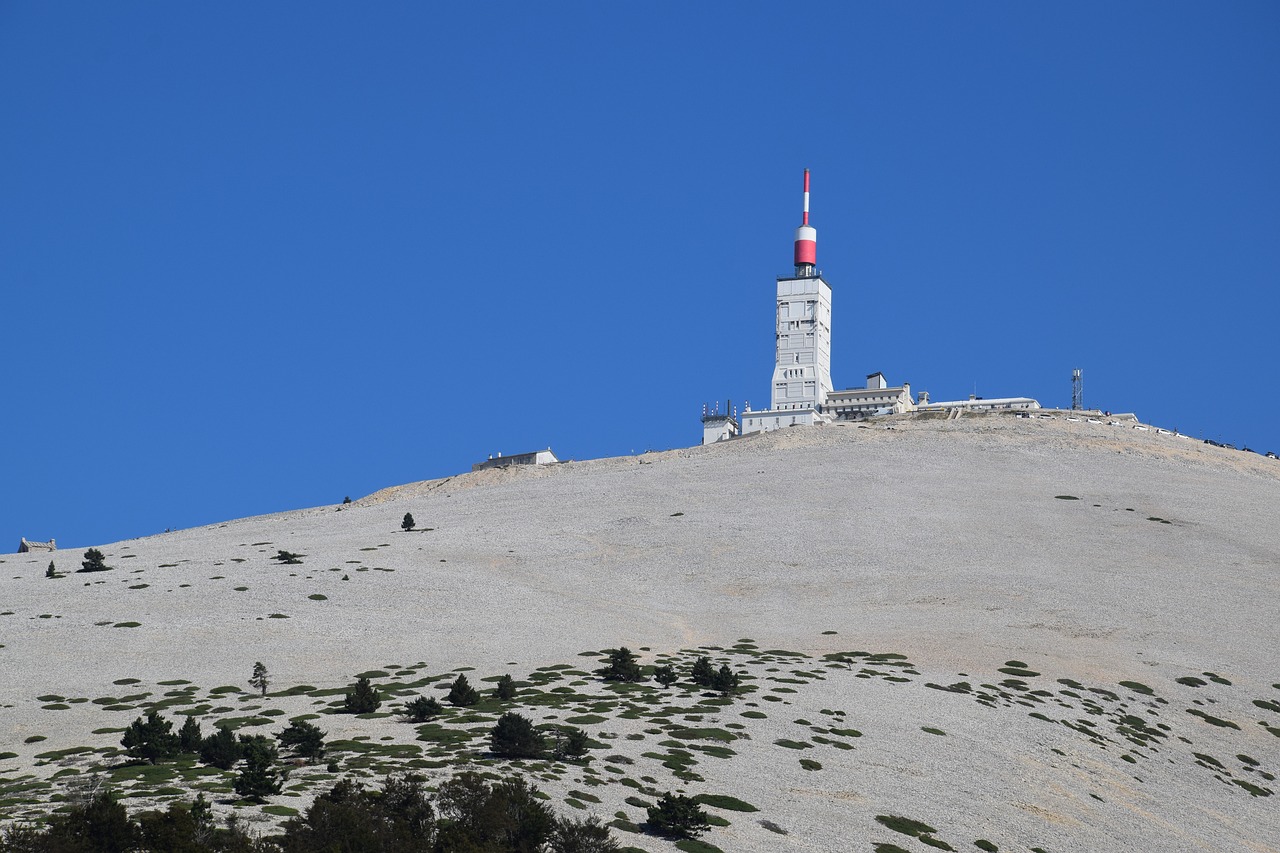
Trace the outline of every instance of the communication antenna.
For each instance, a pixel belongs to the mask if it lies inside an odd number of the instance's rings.
[[[1083,382],[1081,369],[1074,369],[1072,375],[1072,410],[1083,410]]]
[[[794,249],[794,260],[797,278],[810,277],[814,275],[816,264],[816,230],[809,223],[810,172],[805,168],[803,177],[804,185],[802,223],[796,231]]]

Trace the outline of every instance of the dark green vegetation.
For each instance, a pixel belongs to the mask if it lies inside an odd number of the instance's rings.
[[[402,530],[407,532],[413,530],[416,524],[416,523],[411,513],[406,512],[402,519],[401,526]]]
[[[261,661],[257,661],[254,665],[249,683],[251,686],[260,691],[261,695],[265,697],[270,682],[267,669]]]
[[[418,696],[404,705],[405,716],[410,722],[423,723],[436,717],[443,713],[444,707],[439,701],[431,697]]]
[[[10,853],[124,853],[131,850],[164,853],[262,853],[282,850],[291,853],[332,853],[336,851],[375,853],[475,851],[489,853],[521,853],[544,850],[550,853],[611,853],[622,849],[598,819],[579,820],[560,817],[542,801],[539,790],[520,778],[490,782],[475,773],[464,773],[443,784],[432,798],[421,775],[387,776],[379,790],[369,790],[361,783],[346,778],[315,798],[304,814],[285,807],[267,807],[293,815],[278,834],[256,839],[233,821],[225,829],[215,825],[208,801],[201,794],[189,803],[174,802],[162,811],[144,811],[132,817],[110,792],[95,793],[53,818],[43,830],[29,826],[10,827],[0,839],[0,848]]]
[[[102,552],[95,548],[89,548],[84,554],[81,569],[77,570],[78,573],[87,573],[107,571],[113,568],[105,564],[105,558]]]
[[[479,693],[472,687],[464,674],[459,674],[453,683],[447,696],[448,703],[455,706],[465,706],[477,704],[480,698]]]
[[[976,674],[946,684],[928,683],[904,654],[844,650],[815,657],[741,641],[729,647],[703,647],[644,660],[625,648],[583,653],[590,660],[546,666],[524,674],[492,676],[482,696],[461,669],[431,674],[425,664],[389,664],[357,675],[354,686],[222,687],[206,689],[177,678],[149,688],[132,678],[115,681],[130,694],[93,699],[47,694],[37,699],[52,708],[80,703],[129,715],[96,732],[134,733],[125,747],[79,747],[34,755],[41,774],[0,777],[0,820],[31,819],[68,806],[63,792],[70,783],[99,772],[131,809],[182,807],[201,792],[221,811],[230,807],[283,823],[310,820],[309,802],[320,803],[341,778],[358,788],[391,774],[428,772],[433,786],[442,785],[462,762],[480,771],[486,785],[519,773],[540,784],[572,810],[601,811],[617,830],[670,833],[667,812],[686,813],[678,801],[661,810],[663,791],[679,790],[707,812],[707,829],[692,832],[715,841],[719,826],[803,835],[801,826],[778,827],[767,811],[746,820],[756,808],[716,783],[737,754],[768,752],[781,771],[818,780],[852,772],[860,739],[880,734],[856,708],[796,708],[810,684],[845,681],[855,689],[873,679],[879,690],[942,690],[949,701],[970,702],[1058,728],[1050,743],[1069,737],[1130,774],[1154,757],[1173,772],[1210,773],[1243,799],[1271,796],[1276,769],[1255,743],[1227,749],[1220,741],[1242,731],[1210,724],[1206,710],[1190,716],[1159,695],[1163,693],[1254,725],[1237,707],[1212,706],[1231,686],[1215,675],[1195,690],[1165,681],[1163,689],[1134,682],[1098,686],[1041,676],[1022,661],[1008,660],[989,684]],[[943,829],[908,834],[910,849],[967,847]],[[348,699],[368,690],[394,714],[348,708]],[[1275,725],[1278,702],[1245,698],[1243,706]],[[326,716],[348,712],[371,716],[333,721],[344,733],[325,739]],[[618,664],[617,672],[656,676],[641,682],[591,676]],[[920,736],[920,750],[947,749],[944,739]],[[681,849],[716,849],[701,838],[684,837]],[[738,680],[728,693],[713,686],[724,671]],[[912,826],[880,822],[881,835]],[[360,788],[360,797],[378,798],[384,793]],[[656,675],[668,671],[677,677],[666,685]],[[446,814],[434,811],[437,832]],[[1191,746],[1203,736],[1220,740]]]
[[[634,653],[625,646],[615,650],[610,650],[608,665],[597,672],[607,681],[630,682],[641,682],[645,677]]]
[[[347,713],[356,714],[371,713],[376,711],[381,705],[381,698],[378,691],[372,686],[369,677],[361,676],[354,685],[348,688],[344,701],[344,709]]]
[[[324,742],[324,733],[316,726],[304,720],[294,720],[290,726],[276,736],[282,746],[291,749],[294,754],[308,761],[316,761],[323,757],[325,751]]]
[[[494,755],[505,758],[536,758],[542,756],[545,750],[545,738],[535,730],[532,721],[517,713],[509,712],[502,715],[490,733],[491,750]]]
[[[647,819],[649,829],[657,834],[675,838],[692,838],[709,830],[710,826],[707,813],[695,799],[687,796],[666,792],[655,805],[647,809]]]

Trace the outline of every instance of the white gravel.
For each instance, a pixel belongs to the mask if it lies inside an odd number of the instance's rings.
[[[753,436],[720,445],[542,468],[490,471],[387,489],[349,505],[300,510],[101,546],[113,572],[45,579],[50,554],[4,555],[0,563],[0,666],[0,749],[20,756],[0,762],[0,777],[36,772],[34,753],[73,745],[111,743],[90,730],[124,723],[89,703],[43,712],[37,695],[119,696],[118,678],[187,679],[199,685],[245,684],[255,660],[265,660],[277,685],[343,686],[359,671],[426,660],[434,673],[468,664],[489,675],[581,661],[578,652],[621,645],[662,653],[753,637],[762,647],[819,654],[850,649],[906,653],[922,674],[902,685],[838,674],[800,689],[782,713],[772,706],[731,760],[702,760],[703,790],[734,794],[762,809],[706,836],[725,850],[870,850],[873,841],[891,841],[913,852],[933,849],[876,825],[875,814],[900,814],[928,821],[958,850],[989,837],[1003,850],[1280,850],[1279,797],[1255,798],[1185,759],[1191,748],[1226,760],[1241,752],[1280,774],[1280,741],[1259,723],[1280,727],[1280,716],[1251,703],[1279,699],[1277,594],[1280,590],[1280,462],[1129,427],[980,415],[951,421],[898,418]],[[1045,675],[1111,687],[1125,679],[1149,684],[1172,704],[1149,708],[1193,744],[1133,766],[1068,729],[925,687],[925,681],[995,683],[1011,658]],[[797,738],[796,717],[821,722],[821,709],[842,709],[863,736],[853,751],[822,750],[820,772],[800,769],[797,752],[772,745],[778,737]],[[1184,712],[1211,697],[1206,712],[1239,722],[1241,731],[1215,728]],[[1233,682],[1193,691],[1172,680],[1207,670]],[[302,566],[282,566],[269,559],[279,548],[307,555]],[[623,805],[614,785],[597,809],[606,818]],[[79,568],[79,551],[53,554],[60,572]],[[624,843],[669,850],[667,843],[625,834]],[[428,531],[400,531],[405,511]],[[760,828],[762,817],[790,830],[784,837]]]

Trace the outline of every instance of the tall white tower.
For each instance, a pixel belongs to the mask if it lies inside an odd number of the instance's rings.
[[[809,225],[809,169],[804,171],[804,197],[802,223],[796,232],[794,254],[795,276],[777,278],[776,311],[776,360],[772,383],[770,410],[822,409],[833,387],[830,371],[831,320],[831,288],[816,268],[816,229]]]

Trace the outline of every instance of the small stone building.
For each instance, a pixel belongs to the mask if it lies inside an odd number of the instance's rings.
[[[492,456],[487,460],[473,464],[472,471],[478,471],[490,468],[502,468],[517,465],[544,465],[558,463],[559,461],[550,448],[544,450],[505,456],[500,453],[495,457]]]
[[[56,551],[56,540],[52,538],[46,542],[29,541],[22,536],[17,553],[43,552],[49,552]]]

